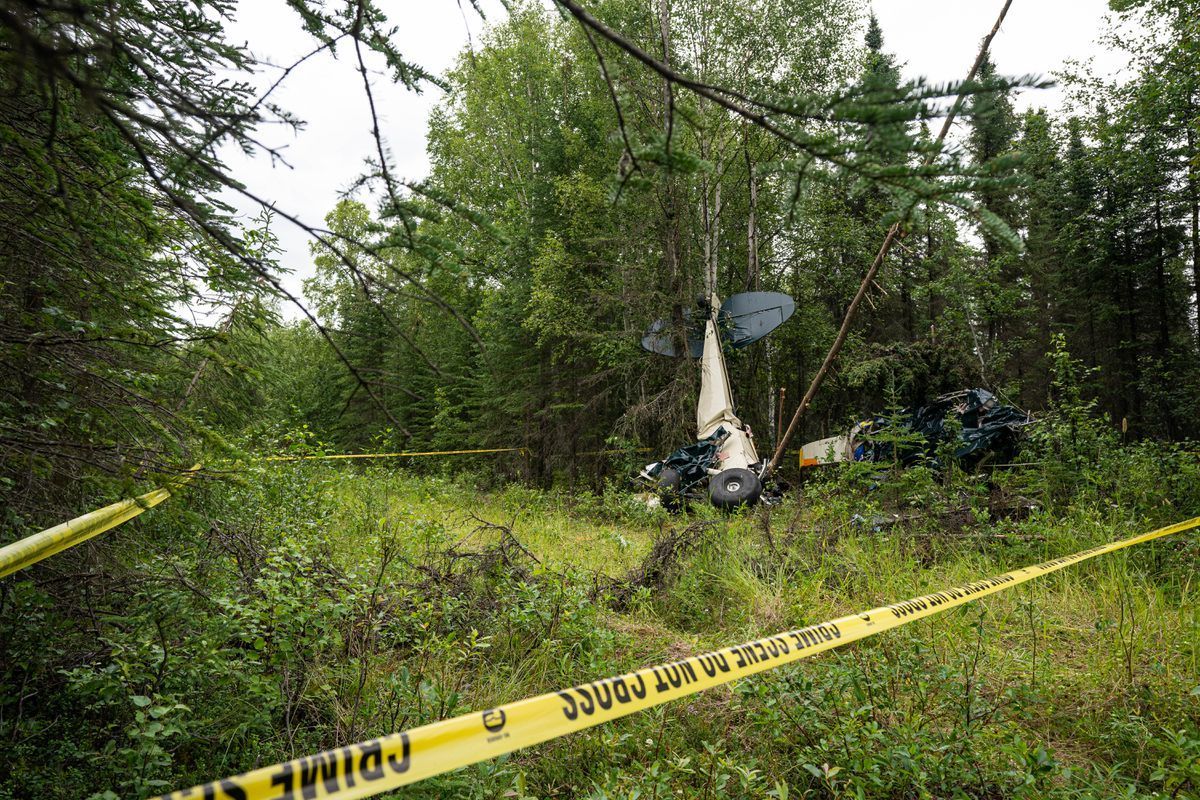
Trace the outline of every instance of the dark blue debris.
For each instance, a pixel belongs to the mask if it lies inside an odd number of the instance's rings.
[[[892,462],[898,460],[907,467],[920,462],[939,469],[937,451],[954,436],[945,424],[953,414],[962,423],[953,457],[963,468],[973,468],[986,458],[993,463],[1007,463],[1015,459],[1023,429],[1034,422],[1034,418],[1013,406],[1001,404],[991,392],[981,388],[975,388],[939,397],[928,405],[902,410],[898,418],[875,416],[855,450],[855,460],[875,462]],[[910,441],[895,442],[882,435],[898,425],[904,431],[919,434]]]
[[[681,477],[680,493],[685,492],[693,486],[708,478],[708,470],[718,464],[718,452],[728,433],[724,427],[719,427],[712,435],[693,444],[682,447],[673,452],[666,458],[647,467],[645,473],[652,478],[657,478],[663,469],[670,468],[675,470]]]

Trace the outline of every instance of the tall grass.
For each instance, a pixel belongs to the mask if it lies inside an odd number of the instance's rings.
[[[352,465],[282,464],[251,471],[238,483],[204,485],[114,535],[7,586],[0,615],[4,696],[0,735],[11,747],[0,797],[140,797],[298,755],[964,583],[1200,513],[1200,468],[1174,450],[1137,445],[1107,465],[1083,464],[1074,475],[1038,468],[981,479],[919,471],[880,476],[858,467],[819,475],[784,505],[726,517],[700,507],[677,519],[639,505],[622,491],[576,496],[512,486],[482,490],[473,481]],[[1197,535],[1186,534],[1101,558],[808,661],[411,787],[396,796],[705,798],[1190,797],[1200,792],[1200,622],[1195,581]]]

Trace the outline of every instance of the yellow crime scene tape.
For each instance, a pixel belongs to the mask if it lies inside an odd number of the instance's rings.
[[[287,762],[162,796],[160,800],[199,798],[206,800],[286,800],[366,797],[595,726],[887,631],[1095,557],[1200,526],[1198,518],[950,589],[678,661],[596,681]]]
[[[279,462],[313,460],[358,459],[437,456],[498,453],[509,452],[529,452],[524,448],[495,448],[491,449],[482,449],[412,452],[372,453],[296,456],[269,456],[260,460]]]
[[[135,498],[127,499],[93,511],[0,548],[0,579],[122,524],[171,497],[171,489],[178,488],[188,482],[202,466],[198,464],[179,480]],[[490,449],[299,456],[265,456],[262,461],[281,462],[309,460],[358,459],[456,455],[513,452],[528,453],[527,448],[496,448]],[[597,455],[620,451],[592,451],[579,455]]]
[[[136,498],[126,499],[60,524],[0,548],[0,579],[113,528],[139,515],[170,497],[173,489],[177,489],[187,483],[202,466],[197,464],[179,479]]]
[[[509,448],[475,449],[436,451],[344,454],[297,456],[270,456],[262,458],[261,461],[280,462],[311,460],[359,459],[440,456],[516,452],[528,455],[529,451],[526,447]],[[585,451],[574,454],[578,456],[587,456],[621,454],[629,451],[619,449],[609,449],[605,450]],[[650,452],[650,448],[638,448],[632,451],[637,453]]]

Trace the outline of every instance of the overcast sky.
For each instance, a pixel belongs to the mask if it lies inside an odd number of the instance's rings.
[[[352,53],[342,51],[338,60],[324,54],[299,66],[273,97],[279,105],[306,121],[305,128],[295,135],[282,129],[263,131],[263,139],[284,148],[290,167],[272,163],[265,155],[247,159],[239,152],[226,152],[227,163],[249,189],[312,224],[319,224],[363,168],[364,159],[373,153],[369,114]],[[963,78],[977,53],[978,43],[993,23],[1002,0],[874,0],[872,4],[883,28],[886,49],[898,56],[907,78],[923,76],[933,83]],[[1105,0],[1016,0],[992,46],[993,59],[1002,75],[1051,74],[1069,59],[1094,59],[1098,73],[1109,74],[1123,66],[1120,56],[1101,50],[1096,43],[1108,7]],[[438,74],[448,69],[471,38],[477,43],[484,24],[463,0],[431,0],[402,2],[380,0],[380,5],[399,22],[398,44],[409,59]],[[414,181],[428,174],[425,137],[429,114],[442,93],[432,86],[419,96],[393,85],[381,73],[373,76],[375,99],[397,174]],[[242,0],[230,39],[248,42],[254,54],[277,65],[288,65],[315,46],[282,0]],[[284,251],[280,262],[293,272],[284,285],[299,295],[301,279],[312,273],[306,235],[282,220],[275,230]],[[1025,91],[1017,101],[1017,107],[1061,105],[1060,89]],[[503,16],[496,0],[483,0],[491,23]],[[252,216],[256,208],[231,196],[229,200]],[[295,309],[283,308],[286,318],[299,316]],[[276,75],[263,75],[268,84]]]

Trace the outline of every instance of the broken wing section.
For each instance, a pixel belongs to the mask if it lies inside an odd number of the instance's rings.
[[[723,427],[730,433],[720,448],[719,457],[721,461],[720,468],[739,467],[749,469],[751,465],[757,463],[759,459],[746,427],[735,414],[731,390],[722,347],[721,337],[714,319],[710,317],[706,324],[703,352],[701,360],[701,385],[699,402],[697,408],[697,439],[704,439],[713,434],[719,428]],[[712,308],[720,308],[717,298],[712,296]]]

